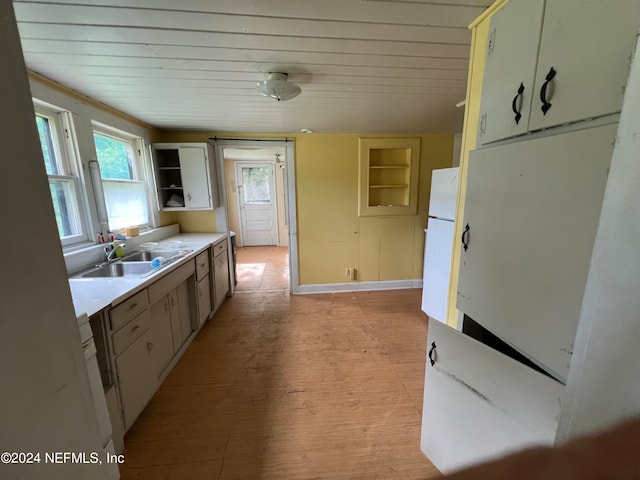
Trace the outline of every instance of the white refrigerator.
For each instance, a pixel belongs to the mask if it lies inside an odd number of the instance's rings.
[[[458,167],[443,169],[433,170],[429,208],[429,215],[426,233],[423,278],[422,309],[429,317],[446,323],[448,306],[449,286],[454,235],[454,228],[458,182]]]

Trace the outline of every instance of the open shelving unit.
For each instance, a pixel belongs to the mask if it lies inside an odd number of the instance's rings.
[[[359,166],[360,173],[359,190],[359,216],[366,216],[410,215],[417,213],[417,199],[418,169],[420,153],[420,138],[361,138]]]

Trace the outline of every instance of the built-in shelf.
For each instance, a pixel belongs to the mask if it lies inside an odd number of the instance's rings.
[[[420,154],[420,138],[360,138],[359,183],[359,216],[366,216],[409,215],[417,213],[417,199],[418,169]]]

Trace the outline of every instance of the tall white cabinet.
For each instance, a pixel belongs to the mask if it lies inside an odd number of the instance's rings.
[[[486,64],[478,125],[466,125],[478,131],[478,149],[470,153],[466,168],[466,185],[461,248],[457,306],[464,314],[462,333],[431,319],[429,325],[421,449],[440,470],[447,472],[531,445],[548,445],[572,435],[566,421],[559,431],[559,420],[582,401],[574,397],[566,404],[567,388],[579,374],[573,354],[579,332],[585,292],[612,157],[617,141],[620,114],[640,22],[640,3],[633,0],[603,2],[592,0],[511,0],[491,18],[486,53]]]

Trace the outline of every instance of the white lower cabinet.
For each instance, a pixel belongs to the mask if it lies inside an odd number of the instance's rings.
[[[156,390],[158,384],[157,379],[155,363],[152,356],[153,345],[150,332],[146,328],[140,336],[124,350],[121,354],[116,357],[115,362],[125,429],[128,430],[144,408]],[[141,315],[150,316],[149,310],[145,310]]]
[[[169,297],[167,295],[150,307],[151,319],[151,337],[153,345],[153,349],[152,354],[155,366],[156,377],[160,377],[173,357],[174,351],[174,344],[173,339]]]
[[[194,309],[190,304],[189,285],[194,280],[184,280],[157,300],[158,292],[167,286],[166,282],[156,287],[155,283],[149,289],[149,296],[152,302],[151,309],[151,334],[153,341],[153,356],[156,367],[158,378],[162,377],[174,356],[178,352],[193,330],[191,317]],[[178,278],[182,277],[183,273],[178,273]]]
[[[222,303],[223,303],[230,288],[229,269],[226,240],[215,245],[213,251],[214,256],[213,260],[214,280],[213,284],[215,309],[219,308]]]
[[[211,299],[211,289],[209,276],[207,273],[197,284],[197,288],[198,318],[199,326],[202,326],[207,320],[212,310]]]
[[[429,321],[428,354],[425,378],[421,449],[437,468],[446,473],[529,446],[553,444],[560,410],[560,397],[564,389],[564,385],[470,337],[432,319]]]
[[[174,292],[175,303],[172,304],[172,318],[177,318],[177,322],[172,322],[172,327],[174,334],[174,352],[177,352],[195,329],[194,323],[192,319],[194,315],[192,311],[190,289],[190,281],[188,280],[179,284],[176,288]],[[179,338],[178,342],[175,341]]]

